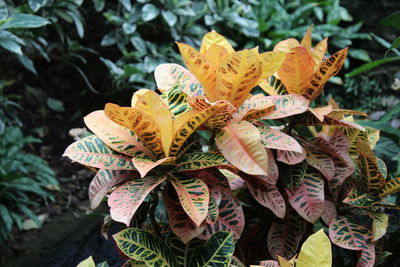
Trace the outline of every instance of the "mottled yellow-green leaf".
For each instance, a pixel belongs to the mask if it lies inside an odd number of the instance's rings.
[[[380,196],[383,197],[388,196],[386,195],[394,194],[400,191],[400,177],[393,179],[385,183],[383,187],[381,188],[379,192],[380,192]]]
[[[326,38],[321,41],[312,49],[311,54],[315,64],[315,68],[317,68],[321,63],[323,59],[324,55],[327,50],[328,40],[328,38]]]
[[[260,76],[259,82],[263,81],[278,71],[284,61],[286,57],[286,53],[282,52],[274,51],[276,52],[265,52],[261,54],[259,54],[259,58],[261,59],[262,65],[262,72]]]
[[[313,266],[324,267],[332,267],[332,255],[331,244],[328,236],[324,233],[323,229],[322,229],[310,236],[303,244],[296,263],[296,267],[309,267]]]
[[[389,220],[389,216],[385,213],[372,213],[371,216],[373,220],[372,227],[372,242],[374,242],[378,240],[385,235],[385,234],[387,230]]]
[[[203,36],[202,42],[200,50],[200,53],[204,54],[214,45],[218,45],[223,47],[230,54],[236,51],[234,51],[234,50],[226,38],[220,34],[215,31],[210,31]]]

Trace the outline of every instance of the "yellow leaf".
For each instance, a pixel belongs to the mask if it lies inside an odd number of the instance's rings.
[[[131,101],[131,107],[135,107],[136,104],[139,97],[148,92],[152,90],[149,89],[141,89],[137,91],[133,94]]]
[[[218,100],[215,90],[217,65],[213,62],[208,59],[207,57],[188,45],[181,43],[177,43],[181,54],[186,65],[192,74],[199,80],[203,87],[208,100],[214,102]]]
[[[214,31],[210,31],[203,36],[202,42],[200,50],[200,53],[204,54],[215,44],[223,47],[230,54],[234,52],[234,50],[226,38],[218,33]]]
[[[259,80],[260,82],[263,81],[278,71],[284,61],[286,57],[286,53],[282,52],[265,52],[259,55],[260,60],[261,58],[262,66],[262,73]]]
[[[157,93],[153,91],[149,91],[142,94],[138,99],[134,108],[139,111],[143,112],[155,120],[158,126],[161,130],[161,138],[165,157],[169,157],[169,150],[172,140],[173,127],[172,116],[170,112],[168,107]]]
[[[278,94],[272,86],[270,85],[269,80],[264,80],[262,81],[258,84],[264,91],[265,92],[269,95],[278,95]]]
[[[274,51],[284,52],[287,53],[291,52],[292,48],[299,47],[300,45],[300,44],[297,40],[293,38],[289,38],[276,44],[273,50]]]
[[[314,115],[322,122],[323,122],[324,118],[324,116],[330,114],[332,110],[332,106],[331,105],[327,105],[327,106],[312,108],[308,108],[309,111]]]
[[[261,138],[259,130],[249,122],[245,121],[239,121],[241,122],[231,123],[221,129],[216,135],[215,141],[218,148],[227,160],[233,165],[242,171],[249,174],[256,175],[268,175],[268,155],[261,142]]]
[[[83,261],[82,261],[75,267],[95,267],[96,265],[91,255],[90,257],[89,257]]]
[[[293,267],[294,265],[294,264],[282,257],[278,255],[277,255],[280,267]]]
[[[328,38],[326,38],[321,41],[311,50],[311,54],[315,64],[316,69],[319,65],[320,65],[327,50],[328,40]]]
[[[225,59],[229,56],[229,54],[225,48],[219,45],[215,44],[214,44],[206,51],[205,55],[207,58],[209,60],[215,63],[215,64],[219,64]]]
[[[287,90],[290,94],[295,94],[302,95],[307,88],[314,73],[314,62],[312,58],[306,49],[302,47],[297,47],[292,49],[292,51],[286,55],[286,58],[278,72],[280,78],[282,82],[285,86]]]
[[[222,62],[217,71],[216,78],[216,91],[218,100],[227,100],[237,108],[244,102],[249,95],[251,89],[257,85],[257,82],[261,74],[261,63],[255,54],[250,50],[246,49],[232,54]],[[208,98],[210,101],[214,102],[215,100]]]
[[[306,98],[311,100],[320,95],[324,85],[329,79],[337,74],[340,70],[347,56],[348,47],[337,52],[328,59],[322,62],[314,74],[308,85],[305,89],[302,94]]]
[[[157,123],[155,119],[143,112],[130,107],[121,107],[115,104],[107,103],[104,111],[107,117],[116,123],[121,125],[131,130],[138,135],[139,139],[156,155],[160,158],[164,158],[164,153],[161,136],[161,130]]]
[[[308,52],[311,52],[312,42],[312,24],[308,29],[302,40],[300,44],[307,49]]]
[[[310,236],[303,244],[297,260],[296,267],[308,267],[312,266],[325,267],[332,267],[332,255],[331,244],[329,239],[322,229]]]
[[[371,217],[373,218],[372,229],[373,234],[372,237],[372,242],[374,242],[376,241],[385,235],[388,225],[389,216],[385,213],[373,213]]]

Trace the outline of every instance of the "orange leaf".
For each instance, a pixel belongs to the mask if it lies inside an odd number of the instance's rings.
[[[312,42],[312,24],[308,29],[302,40],[300,44],[307,49],[308,52],[311,52]]]
[[[229,54],[225,48],[219,45],[215,44],[214,44],[206,51],[205,55],[207,58],[209,60],[215,63],[215,64],[219,64],[225,59],[229,56]]]
[[[288,53],[291,52],[292,48],[299,47],[300,45],[300,44],[297,40],[293,38],[290,38],[283,41],[277,43],[274,48],[273,51],[276,51]]]
[[[319,121],[323,122],[324,118],[324,116],[330,114],[332,110],[332,106],[331,105],[327,105],[327,106],[312,108],[308,108],[308,109],[313,115],[317,117]]]

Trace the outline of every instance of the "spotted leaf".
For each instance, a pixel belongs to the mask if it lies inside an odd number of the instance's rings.
[[[306,220],[314,224],[321,216],[323,212],[324,206],[324,181],[320,174],[316,171],[311,168],[307,168],[306,172],[300,185],[296,191],[292,194],[288,191],[289,197],[289,202],[294,209]]]
[[[280,161],[289,165],[294,165],[303,162],[306,158],[307,155],[305,150],[303,148],[301,153],[300,153],[292,151],[288,151],[278,150],[277,153],[277,160]]]
[[[272,75],[279,70],[286,57],[286,53],[282,52],[274,51],[276,52],[265,52],[261,54],[259,54],[259,58],[261,59],[262,65],[262,72],[259,81],[262,81],[266,79]]]
[[[268,175],[268,156],[261,142],[259,130],[249,122],[245,121],[240,121],[242,122],[230,123],[219,131],[216,135],[215,141],[218,148],[224,156],[230,163],[244,172],[255,175]]]
[[[94,135],[92,135],[81,139],[68,146],[63,155],[68,157],[72,160],[84,165],[92,167],[113,170],[136,170],[126,155],[123,155],[111,149],[103,143],[101,139]]]
[[[207,185],[201,180],[197,178],[192,178],[181,175],[176,174],[169,176],[170,180],[176,191],[183,209],[195,224],[198,228],[207,216],[209,200],[209,191]]]
[[[202,152],[196,152],[198,153],[193,153],[185,154],[177,160],[177,165],[174,171],[178,172],[183,171],[194,170],[198,170],[213,167],[224,165],[226,165],[229,163],[223,157],[215,154]]]
[[[332,157],[319,147],[312,145],[308,145],[305,147],[307,154],[306,160],[309,165],[315,168],[321,172],[326,178],[326,179],[331,180],[334,176],[335,172],[335,168],[334,163]],[[302,145],[306,145],[305,143]]]
[[[306,111],[309,105],[309,101],[303,97],[298,95],[284,95],[280,96],[266,96],[271,101],[274,106],[274,110],[262,117],[261,119],[278,119],[287,117],[303,113]],[[263,97],[259,96],[253,96],[256,97]]]
[[[260,119],[266,115],[270,113],[275,109],[273,101],[267,97],[253,97],[255,98],[246,99],[244,103],[240,106],[237,112],[233,114],[232,122],[235,122],[243,120],[250,121],[255,121]]]
[[[292,151],[300,153],[302,152],[302,148],[298,142],[295,139],[288,135],[280,131],[267,126],[260,126],[262,127],[258,127],[261,137],[261,141],[264,147],[267,148]]]
[[[380,197],[384,197],[391,194],[394,194],[400,191],[400,177],[393,179],[385,183],[379,191],[379,193]]]
[[[304,161],[300,163],[293,165],[286,165],[282,164],[278,166],[280,166],[280,176],[282,181],[285,186],[285,188],[291,192],[292,193],[294,193],[301,184],[307,169],[307,162]]]
[[[284,95],[288,94],[288,93],[285,87],[281,81],[281,80],[274,76],[270,76],[269,78],[263,81],[258,84],[267,94],[272,96],[277,95]]]
[[[159,176],[148,176],[145,178],[138,178],[130,180],[112,192],[108,200],[108,204],[110,208],[110,213],[113,220],[124,223],[129,227],[130,222],[136,211],[144,200],[147,195],[157,186],[162,183],[165,179],[165,177]]]
[[[336,245],[343,248],[353,250],[359,250],[368,249],[368,242],[371,240],[372,234],[369,229],[359,224],[357,224],[351,216],[337,216],[332,222],[329,227],[329,236],[332,242]]]
[[[191,110],[191,108],[187,101],[187,94],[180,89],[178,85],[173,87],[169,90],[165,92],[161,95],[161,97],[166,104],[168,106],[169,110],[173,116],[177,116],[182,113]]]

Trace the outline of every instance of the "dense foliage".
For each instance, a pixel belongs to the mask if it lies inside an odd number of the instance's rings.
[[[222,266],[250,264],[270,257],[264,266],[281,264],[302,266],[303,262],[313,262],[319,266],[330,266],[330,259],[318,258],[319,250],[311,249],[305,253],[311,259],[303,259],[301,251],[298,259],[286,263],[295,255],[302,240],[310,234],[307,228],[313,224],[328,229],[330,241],[337,247],[359,251],[358,266],[374,266],[375,261],[388,255],[382,251],[381,238],[387,233],[390,209],[396,209],[396,197],[386,197],[400,191],[400,178],[389,179],[385,163],[372,152],[379,139],[379,129],[361,126],[354,117],[366,117],[365,112],[341,109],[332,98],[326,106],[316,105],[314,100],[320,96],[327,81],[338,73],[345,61],[348,49],[343,49],[326,58],[327,38],[313,46],[311,26],[301,41],[291,38],[277,43],[272,51],[260,53],[258,47],[235,51],[226,38],[214,31],[205,34],[199,51],[184,43],[177,43],[187,69],[179,65],[170,63],[157,66],[154,75],[160,94],[148,89],[141,89],[134,94],[129,107],[108,103],[103,110],[93,112],[85,117],[85,124],[94,134],[79,140],[68,147],[64,155],[75,161],[99,170],[88,189],[93,209],[97,207],[104,197],[108,197],[111,219],[129,226],[134,223],[138,228],[128,228],[114,235],[114,239],[121,252],[131,259],[152,266]],[[270,255],[259,258],[248,258],[237,250],[234,258],[235,245],[247,238],[244,232],[247,207],[253,206],[270,215],[267,239],[259,243],[266,243]],[[259,218],[252,218],[246,232],[251,235],[258,231]],[[135,216],[142,203],[150,206],[145,216]],[[166,209],[167,218],[155,217],[157,209]],[[258,85],[265,93],[253,91]]]

